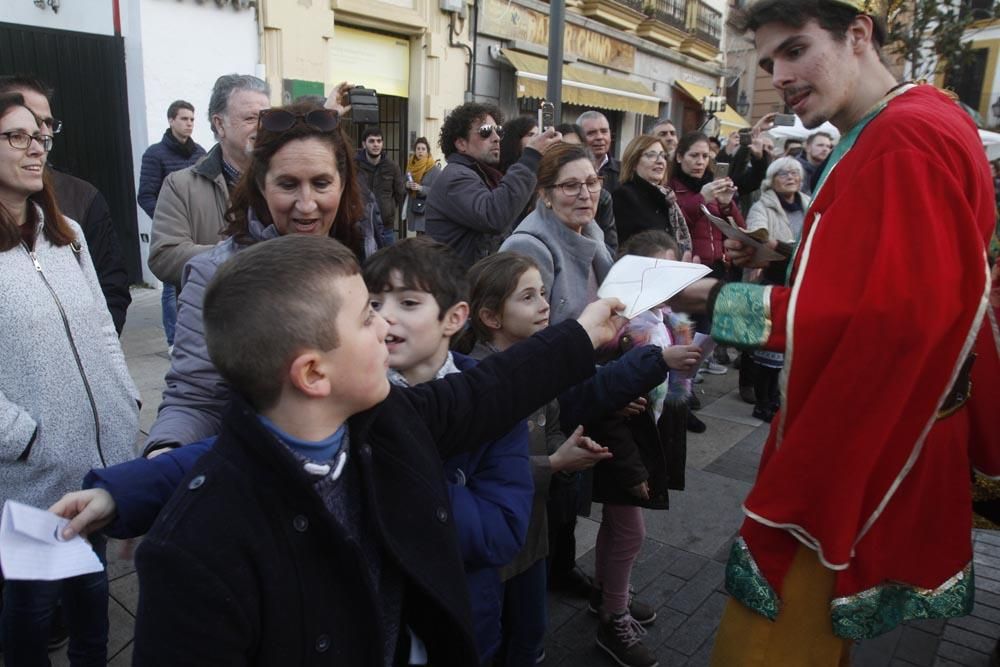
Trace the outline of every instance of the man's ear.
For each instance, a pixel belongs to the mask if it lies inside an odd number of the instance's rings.
[[[222,118],[220,114],[213,114],[210,120],[212,128],[215,130],[215,134],[219,136],[223,134],[222,122]]]
[[[329,396],[332,390],[332,377],[333,369],[329,367],[329,363],[316,351],[311,350],[299,354],[291,363],[287,376],[293,388],[308,398],[323,398]]]
[[[873,42],[874,26],[872,18],[868,15],[858,14],[849,26],[847,30],[847,38],[854,52],[859,53],[870,46]]]
[[[449,337],[453,336],[463,329],[469,315],[469,304],[464,301],[460,301],[449,308],[441,319],[444,326],[444,334]]]
[[[466,154],[468,150],[468,140],[465,138],[459,138],[455,139],[454,144],[456,151],[462,154]]]
[[[493,330],[499,331],[502,327],[502,320],[499,314],[488,308],[481,308],[478,314],[478,318],[485,326]]]

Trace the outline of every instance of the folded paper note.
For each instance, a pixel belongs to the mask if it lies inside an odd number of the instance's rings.
[[[689,285],[710,272],[709,268],[700,264],[656,259],[631,255],[627,255],[616,261],[597,292],[600,298],[616,297],[627,305],[623,315],[630,319],[643,312],[666,301]]]
[[[11,580],[57,580],[100,571],[105,569],[89,543],[79,536],[64,541],[60,534],[69,521],[47,511],[9,500],[4,504],[0,527],[0,565],[4,578]]]
[[[773,249],[764,242],[759,241],[751,236],[744,230],[726,220],[712,214],[703,203],[701,209],[708,219],[728,238],[740,241],[745,245],[756,248],[755,259],[765,261],[780,261],[788,258]]]

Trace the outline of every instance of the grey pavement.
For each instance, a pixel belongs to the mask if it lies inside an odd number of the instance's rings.
[[[709,427],[705,434],[689,434],[687,490],[672,494],[670,511],[645,511],[647,537],[633,572],[632,583],[641,599],[656,606],[659,614],[644,641],[657,652],[661,667],[706,666],[726,597],[723,587],[724,562],[741,520],[741,504],[754,480],[768,426],[750,416],[751,407],[739,401],[736,370],[722,376],[710,376],[696,388],[704,406],[699,414]],[[1000,634],[1000,532],[975,531],[976,605],[972,615],[960,619],[908,623],[881,637],[857,645],[852,662],[858,667],[951,666],[988,667],[988,655]],[[122,343],[130,368],[143,397],[142,428],[145,433],[155,417],[169,360],[160,322],[159,291],[135,288]],[[596,619],[587,612],[585,601],[555,594],[549,596],[549,629],[546,664],[579,667],[614,665],[595,645]],[[113,541],[109,546],[111,636],[109,650],[112,665],[129,665],[139,586],[127,545]],[[579,562],[587,572],[593,572],[594,548],[599,521],[599,509],[590,519],[582,519],[577,532]],[[69,665],[64,650],[52,656],[55,666]]]

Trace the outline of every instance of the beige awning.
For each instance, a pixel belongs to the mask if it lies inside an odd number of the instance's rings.
[[[732,132],[745,128],[749,128],[751,124],[727,104],[723,111],[715,113],[715,117],[720,121],[720,136],[724,136]],[[674,83],[681,91],[696,101],[700,104],[705,97],[715,96],[714,92],[708,88],[695,84],[678,80]]]
[[[645,84],[620,77],[591,71],[578,66],[564,64],[562,72],[562,102],[593,108],[627,111],[657,117],[661,100]],[[517,97],[546,98],[548,60],[540,57],[504,48],[501,53],[516,70],[517,82]]]

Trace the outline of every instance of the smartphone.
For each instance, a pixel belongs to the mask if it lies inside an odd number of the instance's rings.
[[[739,131],[739,136],[740,146],[750,146],[752,143],[751,129],[743,129]]]
[[[773,122],[775,126],[795,126],[795,114],[778,114],[774,117]]]
[[[719,180],[724,179],[729,177],[729,172],[730,164],[726,163],[716,163],[716,164],[713,170],[713,174],[714,180]]]
[[[554,113],[554,104],[543,101],[538,110],[538,122],[539,130],[542,134],[555,124]]]

